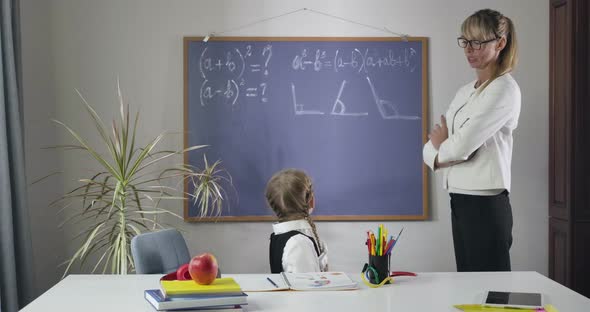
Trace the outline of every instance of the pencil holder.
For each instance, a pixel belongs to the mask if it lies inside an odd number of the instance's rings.
[[[376,284],[380,283],[389,276],[390,269],[389,267],[390,259],[390,255],[377,256],[375,255],[369,255],[369,266],[375,269],[377,273],[377,277],[375,278],[375,274],[371,269],[368,274],[372,283],[378,282]],[[391,281],[386,282],[389,284]]]

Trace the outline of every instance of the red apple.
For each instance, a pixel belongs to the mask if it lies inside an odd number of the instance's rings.
[[[188,280],[192,279],[192,278],[189,273],[189,265],[188,263],[179,267],[176,272],[176,279],[179,280]]]
[[[212,283],[215,279],[217,275],[218,271],[218,266],[216,258],[211,254],[205,253],[198,256],[192,258],[189,264],[189,273],[193,280],[199,284],[203,285],[207,285]]]

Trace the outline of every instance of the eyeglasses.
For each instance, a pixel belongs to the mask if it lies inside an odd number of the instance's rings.
[[[491,42],[499,39],[500,38],[496,38],[484,41],[474,40],[469,40],[465,38],[461,37],[460,36],[457,40],[459,47],[464,48],[466,48],[468,44],[469,45],[474,49],[476,50],[480,50],[483,44]]]

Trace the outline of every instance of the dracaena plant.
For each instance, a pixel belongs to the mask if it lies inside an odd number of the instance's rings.
[[[134,262],[130,252],[130,242],[133,237],[142,233],[164,228],[164,224],[158,220],[158,216],[166,214],[181,218],[181,216],[161,206],[177,200],[191,200],[199,210],[200,217],[217,216],[221,214],[226,194],[222,185],[224,181],[231,185],[231,177],[220,165],[220,161],[209,164],[204,155],[204,168],[198,168],[187,164],[165,165],[173,158],[206,146],[192,146],[179,151],[160,150],[157,145],[167,136],[165,132],[143,144],[138,143],[137,130],[139,119],[139,112],[135,113],[134,121],[130,122],[129,105],[124,105],[119,85],[117,84],[120,120],[113,120],[110,130],[106,127],[98,114],[77,90],[86,110],[92,118],[93,125],[100,137],[100,148],[92,145],[64,122],[53,120],[58,124],[64,127],[74,140],[74,144],[49,147],[81,151],[90,155],[99,169],[87,176],[79,179],[79,185],[51,204],[60,207],[60,211],[73,210],[60,226],[70,223],[81,223],[84,229],[73,239],[81,239],[82,243],[70,258],[62,264],[66,266],[63,277],[67,275],[75,262],[84,267],[91,257],[96,262],[90,265],[93,272],[124,274],[134,270]],[[189,183],[194,191],[190,193],[184,193],[183,183]]]

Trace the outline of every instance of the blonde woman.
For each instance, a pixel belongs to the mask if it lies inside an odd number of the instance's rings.
[[[275,174],[269,181],[266,188],[266,197],[267,203],[277,216],[278,222],[273,225],[273,232],[270,238],[269,258],[272,273],[288,272],[293,273],[328,271],[327,252],[326,244],[320,241],[316,227],[310,216],[315,206],[315,200],[311,180],[303,171],[292,169],[285,169]]]
[[[446,113],[430,133],[429,138],[423,149],[423,160],[433,171],[444,171],[444,187],[450,193],[451,201],[453,239],[457,271],[511,271],[511,265],[509,252],[512,242],[512,214],[509,196],[511,181],[511,164],[513,144],[512,134],[517,126],[521,104],[521,93],[518,85],[510,73],[514,68],[517,61],[517,42],[513,23],[509,18],[494,10],[486,9],[475,12],[462,23],[458,46],[463,49],[467,62],[475,70],[476,78],[458,90]]]

